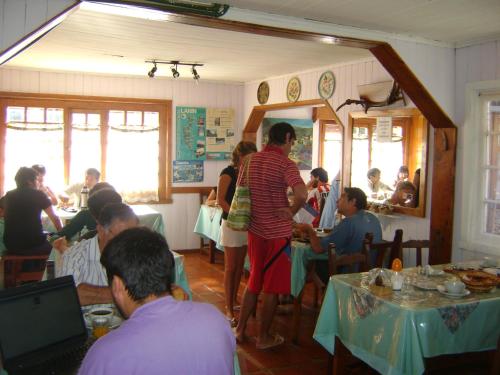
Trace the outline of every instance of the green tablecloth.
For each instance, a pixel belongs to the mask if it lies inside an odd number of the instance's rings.
[[[217,249],[223,251],[223,247],[220,243],[220,226],[222,214],[222,210],[220,207],[201,205],[197,221],[195,225],[194,232],[195,233],[206,238],[215,242]]]
[[[500,333],[500,288],[490,293],[472,293],[463,299],[450,299],[435,291],[411,291],[409,295],[397,292],[385,297],[375,296],[366,285],[366,274],[334,275],[330,280],[313,337],[333,355],[335,335],[355,355],[383,374],[420,374],[424,372],[424,357],[432,357],[447,354],[491,350],[495,349]]]
[[[151,206],[140,204],[142,205],[132,205],[130,206],[138,217],[141,225],[145,226],[165,236],[166,236],[162,214],[157,211],[150,207]],[[71,220],[75,216],[77,212],[69,212],[62,209],[56,209],[55,212],[62,221],[63,225],[67,220]],[[47,216],[42,212],[42,222],[44,230],[48,232],[54,232],[56,231],[53,224]]]
[[[328,256],[327,252],[319,254],[313,252],[309,243],[304,243],[296,241],[292,241],[292,258],[291,293],[295,298],[299,295],[305,284],[307,273],[307,264],[312,260],[328,260]]]

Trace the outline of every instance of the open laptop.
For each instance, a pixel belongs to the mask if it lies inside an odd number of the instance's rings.
[[[85,347],[88,335],[74,281],[72,275],[31,284],[0,291],[0,351],[3,368],[11,375],[19,373],[67,373],[68,366],[78,368],[81,357],[72,361],[71,356],[65,361],[74,363],[70,363],[64,366],[65,372],[59,372],[61,357],[67,357],[68,352],[80,352],[76,349]]]

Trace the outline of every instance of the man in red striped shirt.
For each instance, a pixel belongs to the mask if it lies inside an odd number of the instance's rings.
[[[280,335],[269,332],[277,305],[279,294],[290,294],[291,264],[290,260],[292,227],[292,219],[295,214],[304,204],[307,196],[307,190],[296,165],[288,156],[296,138],[295,131],[290,124],[282,122],[273,125],[269,131],[269,142],[263,151],[251,155],[248,178],[251,200],[251,221],[248,233],[248,253],[251,265],[250,276],[244,295],[239,323],[236,329],[236,336],[238,343],[243,341],[248,318],[256,306],[258,296],[262,290],[263,296],[263,304],[261,318],[261,324],[256,344],[258,349],[266,349],[282,344],[284,340]],[[294,193],[294,204],[290,207],[286,193],[287,187],[291,187]]]

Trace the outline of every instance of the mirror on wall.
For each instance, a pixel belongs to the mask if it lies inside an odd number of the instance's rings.
[[[344,184],[363,189],[368,197],[370,210],[381,214],[400,213],[421,217],[425,217],[427,161],[428,147],[428,122],[418,109],[413,108],[382,110],[350,113],[345,146],[346,161],[344,171]]]

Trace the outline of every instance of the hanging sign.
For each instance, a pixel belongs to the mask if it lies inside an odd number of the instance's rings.
[[[377,142],[381,143],[386,142],[391,142],[392,140],[392,117],[377,117],[377,133],[376,131],[377,137]]]

